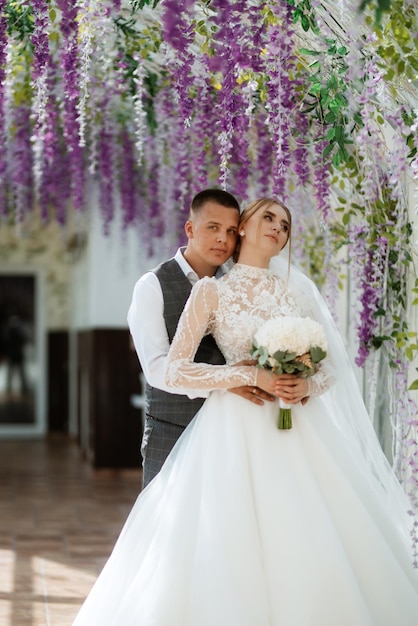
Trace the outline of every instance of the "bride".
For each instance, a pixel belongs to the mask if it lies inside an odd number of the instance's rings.
[[[276,257],[290,239],[291,217],[287,208],[275,199],[261,199],[248,206],[241,215],[238,263],[222,279],[204,278],[193,288],[170,349],[167,379],[171,386],[213,390],[197,416],[183,434],[159,474],[138,497],[110,557],[74,622],[74,626],[404,626],[418,624],[418,578],[412,564],[409,504],[381,450],[369,420],[339,334],[316,288],[305,276]],[[311,379],[289,375],[277,376],[248,362],[254,334],[267,319],[289,315],[314,318],[325,328],[328,344],[327,356]],[[245,384],[259,386],[292,405],[293,428],[286,430],[277,429],[278,401],[257,406],[225,390]],[[226,365],[209,365],[192,361],[198,345],[205,333],[212,332],[225,357]]]

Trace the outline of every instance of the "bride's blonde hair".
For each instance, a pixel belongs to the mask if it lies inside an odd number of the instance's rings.
[[[260,198],[251,203],[242,211],[239,222],[238,233],[242,230],[241,229],[254,214],[260,210],[266,210],[272,206],[277,205],[284,209],[288,218],[289,228],[286,245],[289,244],[289,263],[290,261],[291,239],[291,230],[292,220],[290,210],[280,201],[273,198]],[[239,238],[233,257],[236,262],[240,253],[241,242]]]

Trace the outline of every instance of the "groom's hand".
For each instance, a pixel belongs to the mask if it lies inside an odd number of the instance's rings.
[[[269,394],[263,390],[258,387],[247,385],[249,386],[245,386],[237,387],[227,390],[238,395],[239,395],[254,403],[258,405],[263,405],[265,401],[274,401],[275,397]]]
[[[240,387],[229,389],[230,392],[240,396],[258,405],[263,405],[265,401],[273,402],[276,398],[268,393],[262,389],[256,386],[245,385]],[[234,364],[238,366],[241,365],[256,365],[257,361],[253,360],[242,360],[241,362]]]

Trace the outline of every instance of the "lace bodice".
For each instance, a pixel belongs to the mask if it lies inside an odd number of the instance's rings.
[[[278,316],[303,314],[283,280],[269,270],[236,263],[229,273],[219,279],[211,278],[204,278],[195,285],[180,320],[168,357],[167,383],[174,387],[209,389],[226,389],[244,385],[256,385],[257,371],[254,366],[233,366],[239,362],[249,358],[254,334],[265,321]],[[213,365],[193,362],[194,356],[202,337],[210,332],[214,337],[226,360],[226,365]],[[318,395],[328,388],[331,378],[324,367],[308,380],[309,386],[309,395]]]

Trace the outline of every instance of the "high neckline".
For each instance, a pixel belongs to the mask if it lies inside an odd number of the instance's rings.
[[[242,263],[237,262],[234,267],[237,271],[241,271],[247,275],[257,277],[271,275],[272,271],[268,268],[263,268]]]

